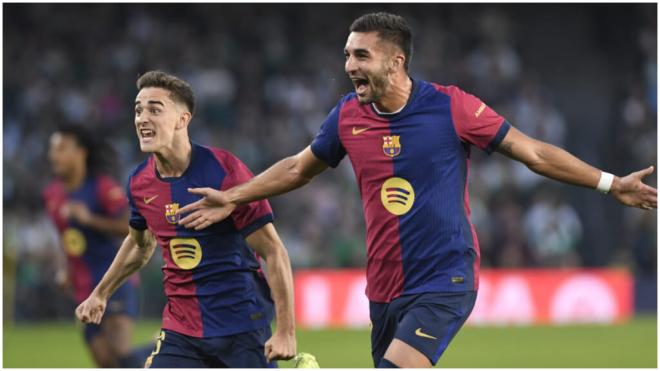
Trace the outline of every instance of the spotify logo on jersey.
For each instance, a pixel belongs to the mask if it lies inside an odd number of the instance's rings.
[[[183,269],[187,270],[195,268],[200,262],[202,258],[202,250],[198,241],[193,238],[175,238],[170,241],[170,251],[172,259],[177,266]]]
[[[393,177],[385,181],[381,189],[381,200],[386,210],[395,215],[399,216],[408,212],[412,207],[415,197],[414,191],[410,183],[403,178]]]

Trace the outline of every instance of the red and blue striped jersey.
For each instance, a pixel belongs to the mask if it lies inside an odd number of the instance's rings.
[[[268,201],[264,200],[244,205],[238,208],[226,219],[200,231],[189,229],[177,224],[180,217],[176,212],[179,208],[198,200],[200,196],[189,193],[187,188],[208,187],[222,190],[247,181],[254,175],[238,158],[226,151],[193,143],[190,165],[180,177],[164,178],[158,174],[154,154],[134,170],[128,181],[128,193],[131,212],[130,223],[132,228],[140,230],[149,229],[156,238],[163,255],[164,290],[168,300],[163,312],[162,328],[194,337],[208,337],[225,336],[268,326],[273,316],[272,302],[267,284],[255,254],[247,245],[245,237],[273,220],[272,211]]]
[[[413,88],[407,104],[398,112],[390,114],[379,113],[372,104],[360,104],[354,93],[344,96],[328,116],[310,147],[317,158],[335,168],[347,153],[354,170],[361,195],[366,224],[367,266],[367,297],[373,302],[388,302],[401,295],[429,292],[466,291],[477,289],[480,251],[475,229],[470,220],[468,185],[470,146],[475,145],[489,154],[497,147],[511,127],[507,122],[479,99],[453,86],[446,87],[423,81],[413,81]]]
[[[63,206],[70,201],[80,202],[86,205],[92,214],[111,218],[119,216],[126,211],[127,206],[126,197],[122,188],[110,177],[106,175],[88,176],[76,190],[68,192],[61,180],[54,180],[44,190],[42,195],[45,203],[47,212],[57,228],[62,238],[62,245],[67,257],[70,280],[72,284],[75,299],[78,304],[86,299],[108,269],[115,256],[121,241],[119,238],[65,218],[61,213]],[[135,285],[137,281],[136,275],[129,284]]]

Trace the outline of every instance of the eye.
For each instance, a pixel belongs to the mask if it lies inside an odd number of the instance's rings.
[[[153,114],[158,114],[162,111],[161,110],[157,108],[154,108],[150,109],[150,112]]]
[[[139,116],[142,111],[142,109],[140,108],[136,108],[135,110],[135,114]]]

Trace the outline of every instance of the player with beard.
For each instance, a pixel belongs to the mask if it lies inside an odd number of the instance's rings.
[[[248,182],[229,189],[196,188],[189,191],[204,198],[179,210],[184,217],[179,222],[184,226],[201,230],[223,219],[240,205],[293,190],[306,184],[329,166],[334,167],[348,154],[358,182],[366,221],[367,269],[367,294],[370,304],[372,357],[376,367],[429,367],[435,364],[471,312],[477,295],[480,251],[476,233],[470,219],[468,176],[471,145],[489,153],[497,151],[528,166],[531,170],[546,177],[608,193],[622,204],[649,210],[657,207],[657,190],[642,183],[641,179],[653,172],[652,166],[624,177],[617,177],[589,165],[560,148],[531,138],[519,131],[479,99],[454,86],[445,86],[412,78],[408,73],[412,52],[412,32],[403,17],[386,13],[375,13],[362,16],[353,22],[345,47],[345,69],[356,91],[343,97],[327,117],[314,141],[300,153],[282,160]]]

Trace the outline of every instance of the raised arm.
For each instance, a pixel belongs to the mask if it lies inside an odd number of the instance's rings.
[[[104,313],[108,298],[124,283],[129,276],[140,269],[148,262],[154,251],[156,246],[156,241],[152,234],[147,230],[137,230],[129,227],[129,233],[119,249],[115,258],[105,274],[88,298],[77,307],[75,312],[78,319],[84,323],[92,323],[99,324]]]
[[[269,284],[275,305],[276,329],[273,335],[265,344],[265,355],[268,360],[287,360],[293,358],[296,354],[295,322],[294,318],[293,281],[291,266],[288,254],[272,223],[269,223],[251,234],[246,238],[248,245],[256,251],[258,255],[264,259],[266,263]]]
[[[222,192],[211,188],[195,188],[187,190],[192,193],[202,195],[201,199],[178,210],[180,214],[191,213],[178,222],[188,228],[200,230],[226,218],[239,205],[285,193],[298,188],[310,182],[315,176],[324,171],[327,167],[325,163],[316,157],[309,146],[294,156],[283,159],[249,181]]]
[[[512,126],[499,145],[497,151],[511,158],[523,163],[531,170],[541,175],[560,181],[593,189],[597,188],[605,193],[609,193],[616,199],[624,205],[645,209],[657,209],[657,190],[643,183],[642,179],[653,172],[653,166],[630,174],[624,177],[613,176],[589,165],[562,149],[547,143],[530,138]]]

